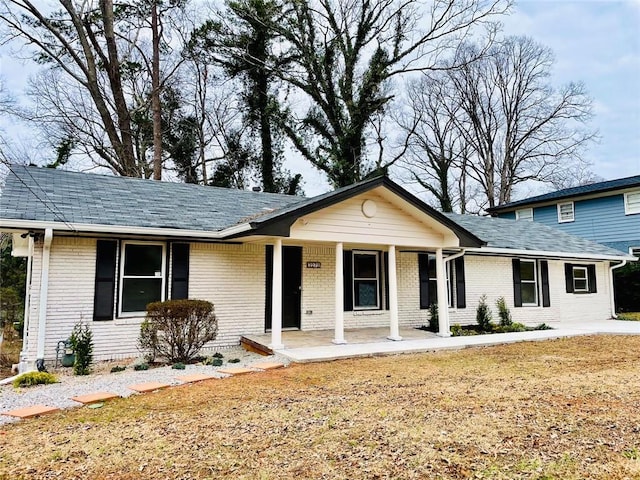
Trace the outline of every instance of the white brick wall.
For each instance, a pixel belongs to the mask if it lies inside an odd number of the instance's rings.
[[[74,324],[82,319],[90,323],[93,334],[96,359],[120,358],[139,354],[136,347],[141,317],[98,322],[92,321],[95,274],[96,239],[88,238],[54,237],[51,250],[45,358],[53,361],[57,341],[66,339],[70,334]],[[214,302],[219,324],[218,339],[209,346],[224,346],[237,344],[241,334],[264,333],[265,277],[265,249],[263,245],[242,244],[191,244],[189,297]],[[565,294],[564,261],[549,261],[551,307],[513,307],[513,292],[511,258],[466,255],[465,260],[467,309],[450,309],[451,324],[475,324],[475,312],[480,296],[485,294],[497,322],[495,302],[499,296],[504,296],[511,310],[514,321],[529,323],[572,321],[588,318],[605,319],[610,315],[608,271],[606,262],[596,264],[598,294]],[[303,247],[302,284],[301,330],[333,329],[334,325],[334,299],[335,251],[332,246],[308,245]],[[399,319],[402,326],[419,326],[428,322],[428,311],[419,309],[418,263],[416,253],[399,252],[397,269],[399,293]],[[36,359],[38,316],[42,251],[42,242],[37,242],[33,262],[33,281],[31,294],[28,351],[30,360]],[[388,311],[345,312],[345,328],[386,327],[390,324]],[[308,261],[321,261],[322,267],[318,269],[305,268]]]
[[[549,260],[550,307],[532,306],[514,307],[512,263],[511,258],[465,255],[466,302],[467,309],[450,309],[450,325],[457,323],[462,325],[475,324],[476,309],[482,295],[486,294],[487,302],[493,313],[494,321],[498,322],[497,309],[495,303],[500,296],[504,296],[514,321],[529,324],[548,323],[552,324],[563,321],[578,321],[584,318],[597,319],[605,319],[610,317],[609,283],[607,270],[608,266],[606,262],[598,262],[596,268],[597,294],[567,294],[565,288],[564,261]]]

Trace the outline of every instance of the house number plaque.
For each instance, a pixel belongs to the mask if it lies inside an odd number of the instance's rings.
[[[317,269],[321,268],[321,262],[313,261],[309,262],[307,262],[306,265],[307,268]]]

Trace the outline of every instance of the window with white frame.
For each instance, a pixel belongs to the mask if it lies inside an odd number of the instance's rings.
[[[380,275],[379,256],[378,252],[353,251],[353,301],[354,309],[376,309],[380,308]]]
[[[122,242],[120,281],[120,309],[122,313],[144,312],[148,303],[164,300],[165,284],[165,245],[160,243],[138,242]]]
[[[640,258],[640,247],[631,247],[630,250],[630,254],[635,257]]]
[[[428,259],[429,290],[429,298],[430,304],[438,304],[437,291],[437,280],[436,259],[436,255],[429,254]],[[452,289],[450,269],[451,263],[447,262],[445,265],[445,270],[447,290],[447,304],[451,307],[453,307]]]
[[[573,266],[573,286],[574,292],[589,292],[589,287],[588,272],[586,267],[582,266]]]
[[[575,220],[574,211],[574,202],[565,202],[557,204],[558,218],[558,223],[572,222]]]
[[[531,221],[533,221],[533,208],[527,208],[523,209],[520,209],[515,212],[516,216],[516,220]]]
[[[640,214],[640,191],[635,192],[629,192],[624,194],[625,212],[626,215],[636,214]]]
[[[538,293],[536,263],[534,260],[520,260],[520,282],[522,305],[537,305],[539,301],[537,297]]]

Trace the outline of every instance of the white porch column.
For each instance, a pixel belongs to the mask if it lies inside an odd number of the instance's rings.
[[[451,336],[448,311],[448,303],[446,279],[446,272],[442,248],[438,248],[436,251],[436,267],[437,287],[438,309],[439,329],[438,336],[447,337]]]
[[[388,301],[389,303],[390,325],[390,333],[388,339],[396,341],[403,340],[399,333],[398,303],[397,286],[396,254],[395,246],[391,245],[388,249],[388,258],[389,266],[388,264],[389,279],[388,277],[389,295]]]
[[[273,254],[273,268],[272,291],[272,340],[269,347],[274,350],[285,348],[282,342],[282,240],[277,238],[274,245]]]
[[[335,344],[345,344],[347,343],[344,337],[344,288],[343,265],[343,243],[336,243],[335,252],[335,279],[334,283],[335,287],[335,328],[334,339],[331,341]]]
[[[38,328],[37,347],[37,360],[44,360],[45,350],[45,340],[46,322],[48,298],[48,283],[50,260],[50,251],[53,235],[53,230],[49,228],[45,230],[43,247],[41,273],[40,288],[40,297],[38,306],[39,314]]]

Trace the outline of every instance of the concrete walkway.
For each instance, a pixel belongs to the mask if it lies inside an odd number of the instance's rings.
[[[547,330],[442,338],[431,335],[427,338],[412,338],[399,341],[384,340],[365,343],[350,343],[339,345],[330,344],[281,349],[274,352],[298,363],[327,361],[348,358],[408,353],[412,353],[472,347],[477,346],[487,346],[528,341],[536,341],[587,335],[601,334],[640,335],[640,322],[611,320],[598,321],[564,322],[551,330]]]

